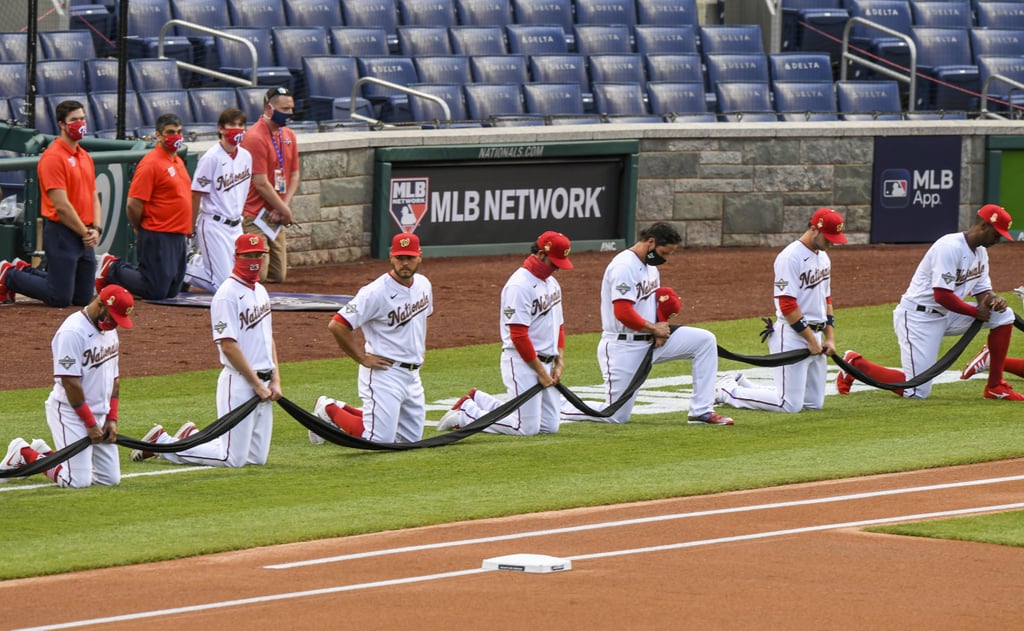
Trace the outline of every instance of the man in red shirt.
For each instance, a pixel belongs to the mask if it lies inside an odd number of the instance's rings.
[[[46,271],[34,269],[25,261],[0,262],[0,303],[13,302],[15,292],[40,300],[52,307],[84,306],[92,300],[96,263],[94,248],[100,240],[101,206],[95,183],[96,177],[92,157],[78,144],[87,132],[84,107],[79,101],[67,100],[59,103],[55,111],[60,133],[43,153],[37,167],[41,197],[41,213],[44,219],[43,240],[47,262]]]
[[[104,256],[96,283],[97,291],[110,283],[121,285],[137,296],[149,300],[172,298],[178,294],[184,277],[187,251],[186,239],[192,230],[191,181],[184,162],[177,154],[183,143],[183,122],[176,114],[163,114],[156,121],[156,146],[137,165],[129,188],[126,209],[127,218],[136,232],[138,250],[138,267],[129,265],[110,254]]]
[[[294,111],[294,99],[290,90],[282,87],[268,89],[264,102],[264,114],[246,133],[241,146],[252,154],[252,182],[243,212],[243,230],[247,233],[260,233],[264,231],[254,220],[258,217],[272,228],[281,227],[276,236],[266,233],[270,254],[265,258],[261,273],[261,281],[267,283],[283,283],[287,278],[287,247],[284,227],[295,222],[290,206],[300,182],[300,171],[297,144],[294,132],[286,127]]]

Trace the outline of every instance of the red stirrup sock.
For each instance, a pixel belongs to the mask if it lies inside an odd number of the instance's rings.
[[[990,354],[990,364],[987,384],[989,388],[998,386],[1003,380],[1004,365],[1006,362],[1013,324],[1008,324],[991,329],[988,336],[988,346]]]
[[[906,381],[906,377],[901,370],[885,367],[870,361],[862,357],[859,357],[850,362],[851,365],[880,383],[896,383]],[[903,396],[903,390],[896,390],[892,392],[898,396]]]

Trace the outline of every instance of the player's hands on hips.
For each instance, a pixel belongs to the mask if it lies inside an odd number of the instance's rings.
[[[98,425],[95,425],[86,429],[89,438],[92,444],[98,444],[104,441],[104,433],[102,428]]]
[[[116,419],[107,419],[103,432],[104,442],[111,443],[115,443],[118,435],[118,427]]]
[[[394,362],[387,358],[367,353],[364,356],[360,362],[360,364],[368,368],[375,369],[381,369],[385,370],[390,368]]]

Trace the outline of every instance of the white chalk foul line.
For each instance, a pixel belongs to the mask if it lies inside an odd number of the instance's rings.
[[[12,631],[53,631],[102,624],[130,621],[249,605],[311,597],[338,593],[446,579],[495,571],[478,568],[363,583],[292,592],[188,606],[141,612],[18,629]],[[950,510],[796,528],[656,546],[611,551],[564,557],[574,561],[640,554],[793,535],[811,532],[877,525],[899,522],[1012,510],[1024,508],[1024,502],[1008,504]]]
[[[163,469],[156,471],[127,474],[121,476],[122,480],[131,478],[152,476],[156,476],[205,470],[213,468],[208,466],[190,466],[186,467],[179,467],[172,469]],[[11,487],[0,486],[0,493],[5,492],[21,491],[28,490],[51,487],[57,488],[55,484],[51,482],[46,483],[10,486]]]
[[[403,553],[554,535],[666,521],[718,515],[866,499],[895,495],[1010,482],[1024,480],[1024,475],[1002,477],[894,489],[799,500],[680,513],[606,522],[485,537],[385,549],[263,566],[265,569],[279,570]]]

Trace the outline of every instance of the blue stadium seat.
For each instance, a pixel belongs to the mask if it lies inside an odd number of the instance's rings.
[[[422,56],[413,58],[419,83],[455,84],[462,85],[473,82],[473,77],[471,71],[468,57],[464,55],[446,55],[442,56]]]
[[[104,54],[115,49],[113,39],[117,37],[116,28],[117,21],[115,14],[103,4],[84,3],[78,4],[73,3],[68,9],[69,25],[70,30],[78,30],[89,33],[93,41],[95,49],[99,52]]]
[[[717,122],[717,117],[708,111],[704,90],[703,81],[696,82],[649,81],[647,85],[647,90],[651,112],[676,122]]]
[[[84,60],[84,71],[88,91],[117,91],[119,61],[111,58],[95,58]],[[134,89],[129,72],[126,78],[127,89]]]
[[[193,121],[201,123],[216,123],[223,111],[229,108],[238,108],[238,98],[234,88],[224,87],[204,87],[200,88],[191,88],[187,90]]]
[[[470,26],[502,26],[514,22],[511,4],[509,0],[454,0],[460,24]]]
[[[257,55],[256,83],[264,87],[281,86],[293,89],[292,75],[288,67],[275,65],[270,30],[264,27],[227,27],[220,31],[249,40],[255,48]],[[252,80],[252,61],[248,48],[240,43],[217,37],[216,45],[217,55],[222,67],[218,68],[223,73]]]
[[[929,1],[921,0],[911,0],[911,6],[913,25],[918,26],[970,29],[974,26],[972,11],[968,0],[933,0]]]
[[[685,25],[696,26],[700,23],[696,0],[636,0],[637,24],[658,25],[668,26]]]
[[[728,53],[733,54],[765,54],[760,25],[751,24],[752,25],[704,26],[700,27],[699,34],[701,49],[703,55]]]
[[[645,54],[645,59],[649,81],[685,83],[696,82],[705,83],[705,76],[701,64],[700,56],[695,53],[687,54]]]
[[[36,90],[38,95],[43,96],[58,94],[74,94],[83,92],[85,87],[83,79],[84,75],[83,61],[70,59],[40,60],[36,67]],[[16,96],[11,94],[7,96]]]
[[[475,83],[513,83],[519,85],[529,82],[529,75],[526,55],[482,55],[470,57],[470,67]]]
[[[527,83],[522,88],[527,113],[543,115],[552,123],[565,124],[600,123],[602,118],[585,112],[580,85],[576,83]]]
[[[309,95],[306,100],[307,118],[319,121],[343,119],[349,118],[352,91],[359,78],[359,72],[356,58],[351,56],[330,55],[326,56],[312,56],[303,58],[303,73],[306,79]],[[356,113],[373,118],[375,114],[368,100],[357,97],[355,108]]]
[[[364,56],[377,56],[391,54],[387,32],[384,28],[364,26],[346,26],[330,28],[331,47],[335,55],[350,55],[355,57]]]
[[[980,91],[978,66],[974,65],[970,46],[968,29],[958,29],[914,26],[911,35],[917,49],[917,61],[919,73],[936,81],[918,80],[916,94],[917,100],[916,109],[968,110],[977,108],[978,99],[974,95]]]
[[[593,87],[595,105],[594,109],[598,113],[615,119],[608,122],[663,122],[664,118],[652,115],[648,110],[644,95],[644,89],[640,84],[632,83],[614,83],[594,82]],[[631,117],[625,120],[625,116]]]
[[[849,13],[843,8],[840,0],[784,0],[782,4],[781,50],[785,52],[825,52],[838,64],[841,51],[841,42],[845,25],[849,18]]]
[[[113,137],[117,126],[117,102],[118,94],[114,92],[89,92],[88,98],[87,124],[99,137]],[[138,135],[142,120],[136,92],[130,90],[125,93],[125,130],[126,136],[134,137]]]
[[[909,36],[913,20],[909,5],[905,0],[848,0],[847,4],[851,17],[858,17],[881,25]],[[858,24],[851,29],[851,45],[861,47],[871,54],[882,59],[873,59],[876,63],[898,69],[892,66],[909,67],[909,47],[901,40],[887,35],[877,30]],[[866,69],[862,66],[855,66],[853,77],[873,77],[876,73]]]
[[[546,51],[549,52],[567,52],[575,49],[575,37],[573,33],[574,20],[572,0],[512,0],[516,23],[523,25],[557,25],[561,27],[566,45],[566,51]]]
[[[63,31],[44,31],[38,33],[38,40],[42,53],[42,59],[49,59],[53,60],[60,59],[81,60],[98,57],[96,47],[91,36],[87,31],[71,30]]]
[[[181,79],[175,60],[154,58],[129,59],[128,66],[128,75],[131,79],[133,89],[139,92],[154,90],[166,90],[181,89],[185,87]]]
[[[709,88],[713,88],[716,83],[725,81],[736,82],[768,82],[770,78],[768,68],[767,56],[762,53],[751,53],[749,54],[710,54],[705,56]]]
[[[304,98],[308,93],[304,76],[302,70],[302,59],[307,56],[324,55],[330,54],[328,38],[325,28],[320,26],[289,26],[272,28],[271,33],[276,65],[288,68],[291,75],[295,93],[300,98]]]
[[[351,27],[359,26],[381,28],[385,31],[390,52],[397,52],[398,48],[397,32],[398,20],[398,11],[393,0],[341,0],[342,13],[345,25]],[[339,51],[335,49],[336,54],[356,54],[346,51]]]
[[[902,120],[899,87],[896,81],[838,81],[834,83],[836,91],[837,107],[841,119],[858,121],[871,120]]]
[[[586,59],[583,55],[575,53],[558,54],[532,55],[529,60],[530,72],[534,82],[545,83],[575,83],[581,86],[581,97],[586,111],[591,111],[593,107],[593,96],[591,91]]]
[[[777,53],[768,55],[769,72],[772,81],[786,81],[815,82],[826,81],[830,82],[834,79],[829,55],[822,53],[807,53],[795,52],[793,53]]]
[[[1005,56],[983,55],[978,60],[980,83],[983,88],[987,80],[994,75],[998,75],[1019,83],[1024,83],[1024,56]],[[1011,85],[1001,80],[994,80],[989,84],[987,109],[995,111],[1006,110],[1009,104],[1016,108],[1024,105],[1024,92],[1013,89]]]
[[[512,124],[544,124],[543,118],[527,115],[522,97],[520,84],[496,84],[476,84],[463,86],[463,90],[466,100],[467,112],[470,119],[482,121],[489,125],[499,125],[499,120],[504,120]]]
[[[634,1],[630,0],[575,0],[576,24],[606,24],[625,25],[631,27],[637,23]]]
[[[592,55],[587,58],[592,83],[635,83],[639,85],[646,84],[647,80],[643,57],[635,53],[627,53],[625,54],[602,54]]]
[[[406,86],[419,81],[411,58],[398,56],[388,56],[386,57],[361,57],[357,59],[360,77],[373,77],[396,84]],[[377,118],[386,122],[405,122],[411,119],[406,95],[389,88],[371,83],[363,83],[363,96],[372,102],[379,114]]]
[[[656,53],[698,53],[697,47],[696,32],[693,26],[689,25],[666,26],[637,24],[634,28],[634,35],[636,52],[641,54]]]
[[[284,0],[285,17],[289,26],[315,26],[330,27],[344,24],[341,9],[341,3],[337,0]]]
[[[425,123],[422,128],[449,127],[479,127],[481,123],[468,123],[469,116],[466,109],[465,98],[461,84],[414,84],[408,87],[441,99],[448,105],[451,123],[442,123],[445,119],[443,109],[435,102],[410,94],[409,104],[412,120],[418,122]],[[433,123],[429,121],[438,121]]]
[[[4,95],[7,98],[18,95],[25,95],[27,92],[26,75],[26,68],[24,63],[16,62],[5,62],[0,64],[0,95]]]
[[[162,114],[171,113],[178,115],[185,121],[189,121],[191,117],[191,108],[186,90],[181,89],[177,90],[146,90],[138,93],[140,111],[142,118],[142,125],[149,128],[144,133],[151,133],[156,121]]]
[[[157,57],[159,34],[163,26],[173,18],[169,2],[165,0],[131,0],[127,7],[127,35],[125,42],[128,58]],[[192,42],[185,36],[168,35],[164,39],[164,55],[189,63],[194,63]]]
[[[550,53],[564,53],[568,52],[567,44],[561,27],[554,25],[540,25],[517,24],[505,26],[509,53],[528,55]]]
[[[44,96],[35,96],[35,105],[34,120],[30,121],[25,114],[27,101],[26,96],[13,96],[8,99],[12,115],[17,124],[31,128],[45,134],[56,135],[51,115],[47,111],[45,100]]]
[[[453,53],[470,56],[503,54],[507,53],[504,30],[503,26],[455,26],[448,29]]]
[[[403,55],[409,57],[420,55],[449,55],[453,53],[448,36],[448,28],[443,26],[398,26],[399,51]]]
[[[1018,2],[977,2],[975,6],[977,17],[977,27],[1024,30],[1024,3]]]
[[[783,121],[833,121],[838,120],[832,81],[777,81],[772,84],[775,110]]]
[[[979,57],[987,55],[1001,56],[1024,55],[1024,31],[1012,29],[1000,29],[972,28],[970,32],[971,47],[975,65],[979,63]]]
[[[397,4],[401,23],[407,26],[440,26],[447,27],[459,24],[453,0],[398,0]]]
[[[229,12],[226,3],[206,0],[171,0],[172,16],[177,19],[212,28],[219,28],[231,25]],[[195,30],[175,26],[177,35],[186,37],[192,45],[192,54],[195,64],[208,68],[214,69],[220,66],[216,56],[215,39],[212,35],[208,35]]]
[[[262,86],[238,86],[234,88],[238,98],[239,108],[245,113],[249,121],[256,121],[265,112],[264,103],[267,88]]]
[[[283,0],[227,0],[228,8],[232,26],[239,27],[260,27],[269,28],[287,25]]]
[[[4,32],[0,34],[0,63],[14,62],[25,63],[27,54],[27,34],[24,32]]]
[[[11,195],[15,195],[18,202],[25,202],[25,192],[26,176],[25,171],[15,170],[11,171],[0,171],[0,198],[5,198]],[[0,98],[0,121],[8,122],[12,120],[10,105],[6,98]],[[21,157],[19,154],[12,151],[0,150],[0,159]]]
[[[778,120],[771,99],[771,90],[768,82],[748,81],[722,81],[715,84],[717,111],[724,120],[732,122],[773,122]]]
[[[577,52],[584,55],[590,55],[602,53],[626,53],[633,52],[633,45],[630,33],[630,27],[626,25],[579,24],[574,27],[575,40]]]

